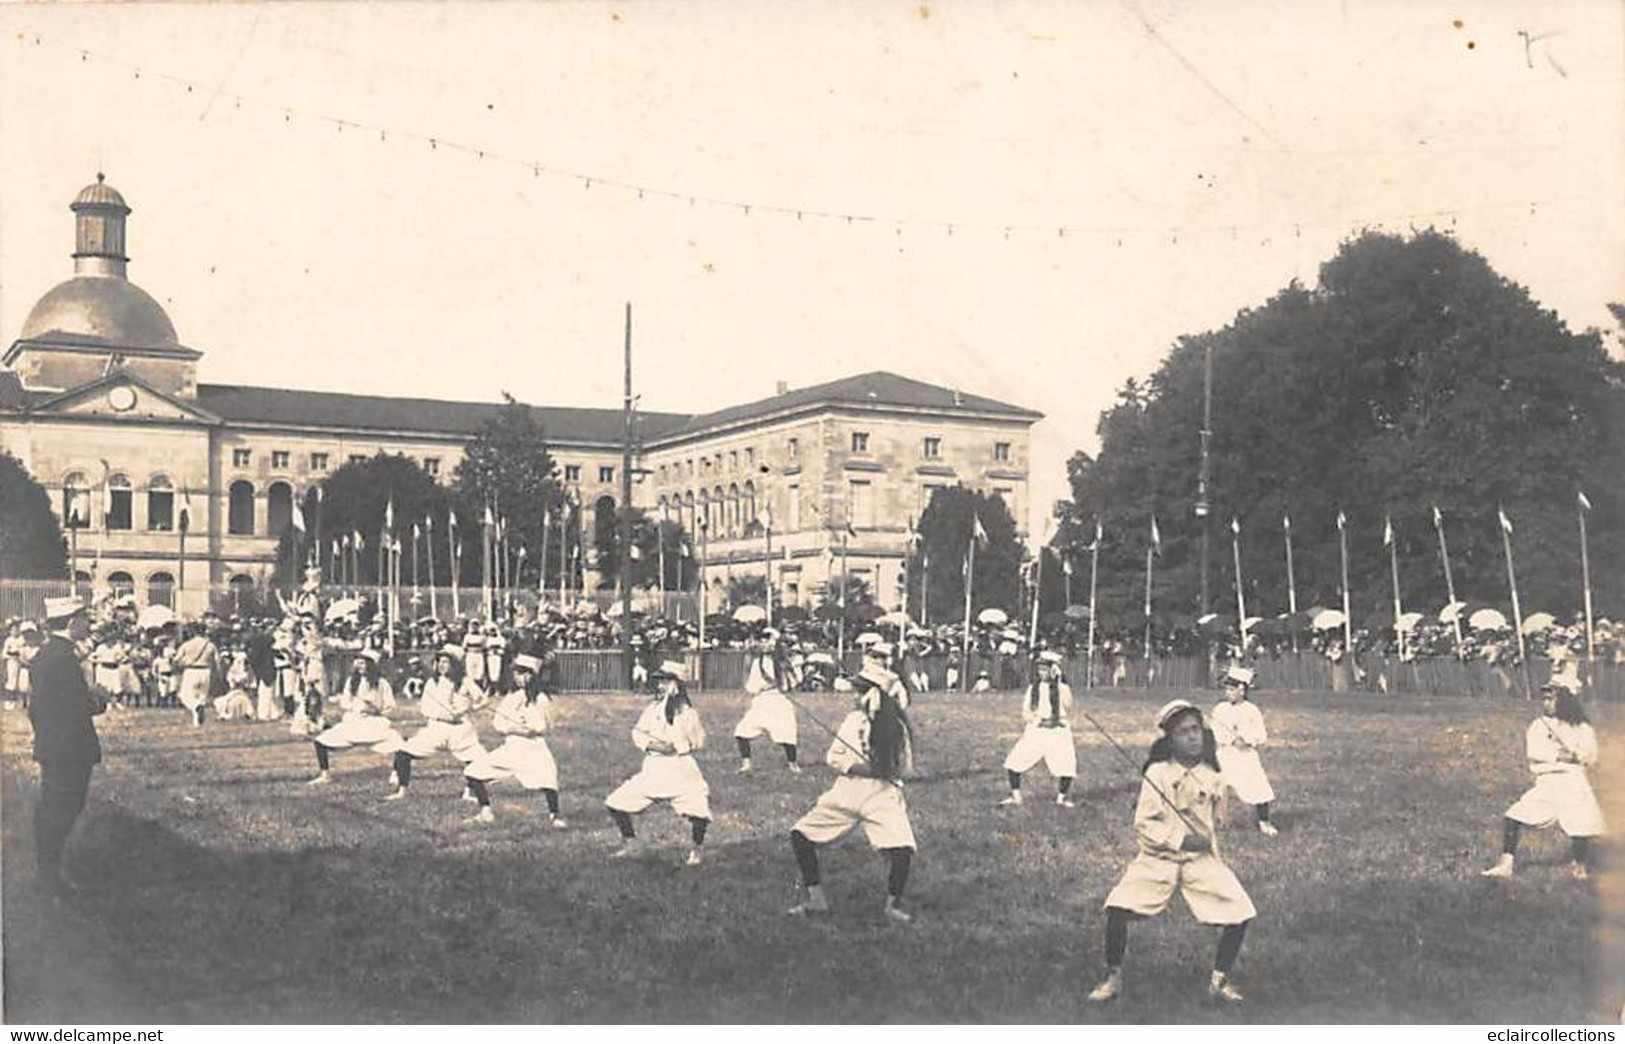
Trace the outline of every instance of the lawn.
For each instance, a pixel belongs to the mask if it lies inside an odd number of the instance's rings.
[[[385,804],[387,760],[367,751],[336,755],[334,786],[308,789],[312,749],[276,725],[213,724],[195,731],[180,711],[130,710],[100,720],[106,758],[68,851],[69,873],[89,891],[71,904],[52,905],[30,887],[32,782],[23,714],[4,712],[3,869],[7,1022],[126,1022],[1334,1022],[1571,1023],[1604,1017],[1603,983],[1619,984],[1620,882],[1570,880],[1561,834],[1529,832],[1513,881],[1480,880],[1498,845],[1500,813],[1529,783],[1520,744],[1532,708],[1524,702],[1261,693],[1273,744],[1264,757],[1278,795],[1274,841],[1251,830],[1251,810],[1231,805],[1224,851],[1259,908],[1235,974],[1247,1004],[1221,1012],[1204,997],[1216,931],[1195,924],[1182,904],[1131,931],[1125,998],[1100,1011],[1082,1000],[1101,972],[1101,901],[1133,853],[1134,773],[1080,715],[1079,809],[1057,808],[1044,770],[1029,774],[1025,809],[1001,810],[1003,756],[1019,731],[1018,696],[926,696],[916,703],[919,777],[906,790],[920,847],[908,895],[917,922],[898,928],[880,918],[885,868],[857,834],[824,853],[833,917],[807,924],[782,915],[798,894],[786,832],[828,783],[825,736],[803,717],[804,776],[787,775],[774,747],[758,744],[755,776],[735,776],[731,732],[745,698],[704,694],[697,703],[713,740],[702,758],[716,814],[705,867],[685,870],[686,826],[658,808],[638,820],[650,853],[628,863],[606,860],[616,836],[600,800],[639,764],[628,735],[641,701],[629,696],[565,697],[554,739],[570,830],[549,831],[540,798],[505,782],[492,788],[498,823],[465,826],[459,773],[449,760],[420,761],[409,800]],[[1139,758],[1153,737],[1149,719],[1168,693],[1108,692],[1078,701]],[[1606,762],[1625,766],[1625,712],[1599,707]],[[836,696],[806,699],[823,721],[839,720]]]

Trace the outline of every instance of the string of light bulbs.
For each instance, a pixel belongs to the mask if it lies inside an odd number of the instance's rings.
[[[642,200],[654,199],[734,213],[744,216],[762,215],[853,226],[893,228],[900,237],[906,229],[930,230],[951,237],[963,232],[990,233],[1001,237],[1106,238],[1122,248],[1125,237],[1155,235],[1177,246],[1182,236],[1220,235],[1238,241],[1245,235],[1251,239],[1265,229],[1259,245],[1268,245],[1276,236],[1301,238],[1305,231],[1346,231],[1402,222],[1444,222],[1453,230],[1460,215],[1497,211],[1524,211],[1537,217],[1541,208],[1587,201],[1594,197],[1575,196],[1357,217],[1338,221],[1295,220],[1275,222],[1265,226],[1219,223],[1207,225],[1111,224],[1076,222],[997,222],[900,216],[760,202],[646,184],[578,170],[416,130],[393,127],[300,108],[219,88],[26,29],[14,36],[20,47],[50,48],[77,57],[81,64],[94,63],[124,70],[134,80],[169,85],[185,93],[230,101],[234,109],[250,108],[282,116],[284,124],[305,123],[332,126],[337,133],[377,135],[379,143],[394,141],[417,144],[432,152],[460,153],[482,161],[527,171],[534,177],[573,182],[586,190],[605,189]]]

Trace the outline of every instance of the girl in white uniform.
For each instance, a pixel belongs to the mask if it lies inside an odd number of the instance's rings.
[[[1542,689],[1543,713],[1526,731],[1526,752],[1536,784],[1505,812],[1503,850],[1496,864],[1481,874],[1495,879],[1513,876],[1515,855],[1522,827],[1545,827],[1556,824],[1571,838],[1571,874],[1580,881],[1589,878],[1588,859],[1591,839],[1604,833],[1604,819],[1586,775],[1586,769],[1598,760],[1597,739],[1577,696],[1578,683],[1565,676],[1552,678]]]
[[[175,665],[179,675],[178,701],[190,712],[195,727],[202,727],[214,675],[219,669],[217,648],[199,624],[192,624],[187,629],[187,636],[175,654]]]
[[[611,856],[622,859],[638,852],[632,816],[641,813],[656,801],[668,801],[675,812],[690,820],[692,846],[685,865],[698,867],[703,861],[703,846],[710,820],[709,788],[693,755],[705,745],[705,730],[682,684],[686,669],[681,662],[667,661],[650,674],[657,687],[656,697],[645,707],[632,731],[632,741],[645,755],[640,771],[607,796],[605,803],[622,837],[622,844]]]
[[[322,707],[327,696],[328,684],[326,669],[326,645],[313,619],[304,618],[304,632],[295,649],[299,678],[299,698],[293,712],[290,732],[294,735],[309,736],[321,731]]]
[[[1231,666],[1226,673],[1223,690],[1225,699],[1213,708],[1210,719],[1216,743],[1216,752],[1224,783],[1243,801],[1255,807],[1259,832],[1269,837],[1277,836],[1279,830],[1269,821],[1270,805],[1275,796],[1261,763],[1258,750],[1267,743],[1267,734],[1261,712],[1247,697],[1256,672],[1249,668]]]
[[[1009,795],[998,803],[1000,807],[1019,807],[1022,803],[1021,776],[1042,760],[1057,784],[1056,804],[1069,808],[1077,807],[1068,794],[1077,772],[1077,760],[1075,740],[1068,721],[1074,705],[1073,693],[1060,676],[1061,654],[1046,650],[1037,658],[1035,678],[1023,699],[1022,710],[1025,727],[1023,733],[1004,761],[1009,787]]]
[[[315,785],[330,783],[330,752],[356,746],[370,746],[377,753],[390,754],[400,746],[401,738],[386,715],[397,706],[391,684],[381,673],[381,655],[376,650],[366,650],[355,658],[351,675],[335,700],[344,714],[336,724],[318,733],[313,740],[319,772],[308,784]]]
[[[556,829],[564,829],[568,823],[559,813],[559,787],[557,766],[544,736],[550,729],[550,697],[543,691],[540,675],[541,660],[527,653],[515,656],[512,666],[513,690],[503,697],[494,711],[493,726],[507,737],[498,748],[475,759],[464,769],[468,785],[480,805],[479,811],[469,822],[490,823],[496,818],[490,804],[488,782],[513,777],[527,790],[541,790],[547,803],[550,823]]]
[[[1142,772],[1144,777],[1133,820],[1140,851],[1104,902],[1107,915],[1105,938],[1107,977],[1088,997],[1093,1002],[1106,1002],[1120,995],[1129,921],[1163,913],[1177,888],[1199,923],[1223,926],[1208,992],[1214,999],[1235,1003],[1243,999],[1228,979],[1248,924],[1257,913],[1247,893],[1217,852],[1216,811],[1224,786],[1214,748],[1214,735],[1204,728],[1201,712],[1188,701],[1175,699],[1160,709],[1155,722],[1165,734],[1155,742]]]
[[[912,732],[896,678],[876,663],[867,663],[855,680],[856,705],[841,724],[825,761],[841,775],[791,830],[790,839],[805,891],[805,900],[787,912],[794,917],[829,913],[829,906],[822,888],[817,847],[837,840],[861,823],[871,845],[886,855],[889,864],[885,915],[891,920],[907,924],[913,917],[900,906],[916,844],[903,794],[902,778],[912,770]]]
[[[763,652],[753,659],[745,685],[752,698],[734,733],[740,759],[739,774],[747,774],[752,771],[751,740],[766,735],[783,749],[788,770],[793,774],[801,771],[797,761],[798,728],[795,707],[784,694],[786,690],[794,688],[797,676],[780,647]]]
[[[444,749],[466,765],[486,753],[479,741],[474,715],[486,702],[485,694],[467,682],[459,649],[452,645],[441,650],[436,662],[436,676],[426,684],[419,705],[427,723],[395,752],[394,773],[398,788],[384,799],[390,801],[405,799],[409,787],[413,762]],[[465,786],[465,800],[475,800]]]

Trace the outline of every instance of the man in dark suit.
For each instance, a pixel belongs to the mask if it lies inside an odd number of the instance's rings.
[[[92,719],[107,706],[88,685],[76,645],[89,635],[89,623],[83,602],[76,597],[46,599],[48,637],[29,663],[33,697],[28,710],[34,733],[33,757],[40,764],[41,790],[35,813],[38,884],[50,895],[63,898],[74,892],[61,875],[62,852],[75,821],[85,803],[92,769],[101,759],[101,747]]]

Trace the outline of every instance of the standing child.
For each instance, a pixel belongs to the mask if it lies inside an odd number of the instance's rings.
[[[1267,734],[1261,713],[1248,697],[1256,673],[1252,669],[1233,665],[1226,670],[1223,691],[1225,700],[1216,705],[1210,715],[1215,738],[1217,757],[1225,785],[1256,810],[1258,830],[1267,837],[1276,837],[1279,831],[1270,821],[1270,803],[1275,798],[1257,751],[1267,743]]]
[[[912,770],[912,732],[897,679],[875,661],[867,661],[855,682],[856,702],[839,729],[825,760],[841,775],[792,829],[790,839],[805,891],[805,900],[787,912],[794,917],[829,913],[829,905],[822,889],[817,845],[835,842],[861,822],[871,846],[887,855],[889,873],[884,915],[897,923],[909,923],[913,916],[900,906],[916,845],[903,794],[902,777]]]
[[[746,712],[736,727],[734,734],[740,758],[738,774],[747,774],[752,771],[751,740],[766,735],[783,750],[789,772],[800,773],[797,761],[798,726],[795,707],[784,694],[795,687],[796,675],[775,635],[770,635],[771,645],[757,654],[751,662],[745,688],[752,696]]]
[[[658,689],[631,732],[633,742],[645,755],[640,771],[610,794],[605,802],[623,840],[611,858],[625,858],[638,852],[632,816],[641,813],[656,801],[668,801],[676,813],[690,820],[692,845],[686,861],[687,866],[700,866],[703,861],[703,846],[710,821],[709,789],[693,754],[705,746],[704,728],[683,686],[684,664],[668,660],[650,674]]]
[[[520,654],[514,657],[511,669],[513,683],[511,691],[502,697],[494,712],[493,726],[507,737],[500,747],[475,759],[464,769],[468,785],[479,804],[479,812],[468,822],[489,823],[495,820],[487,784],[498,779],[515,778],[525,790],[541,790],[547,803],[549,820],[554,829],[564,829],[568,823],[559,813],[559,787],[557,766],[544,736],[550,729],[550,696],[544,691],[540,674],[541,660],[529,654]]]
[[[1035,664],[1035,676],[1023,700],[1022,711],[1025,727],[1023,733],[1004,761],[1010,790],[1009,795],[998,803],[1000,807],[1018,807],[1022,804],[1021,783],[1023,774],[1042,760],[1057,784],[1056,804],[1068,808],[1077,807],[1068,794],[1077,772],[1076,746],[1068,719],[1075,703],[1073,693],[1061,676],[1062,655],[1047,649],[1039,655]]]
[[[1228,979],[1249,922],[1257,913],[1248,895],[1217,852],[1215,808],[1224,790],[1211,732],[1204,728],[1201,712],[1187,700],[1175,699],[1159,710],[1155,721],[1164,734],[1153,745],[1142,771],[1143,781],[1134,816],[1139,852],[1106,900],[1105,950],[1108,976],[1088,997],[1093,1002],[1107,1002],[1120,995],[1129,921],[1157,915],[1166,909],[1177,887],[1199,923],[1223,926],[1208,991],[1211,998],[1234,1003],[1243,999]]]
[[[1552,678],[1542,687],[1543,713],[1526,731],[1526,753],[1536,784],[1505,812],[1502,854],[1493,866],[1481,873],[1485,877],[1504,878],[1513,876],[1516,851],[1523,825],[1539,828],[1558,824],[1571,841],[1571,873],[1577,881],[1589,878],[1588,858],[1591,840],[1604,832],[1602,813],[1587,778],[1586,768],[1598,760],[1597,739],[1577,696],[1578,682],[1564,675]]]

